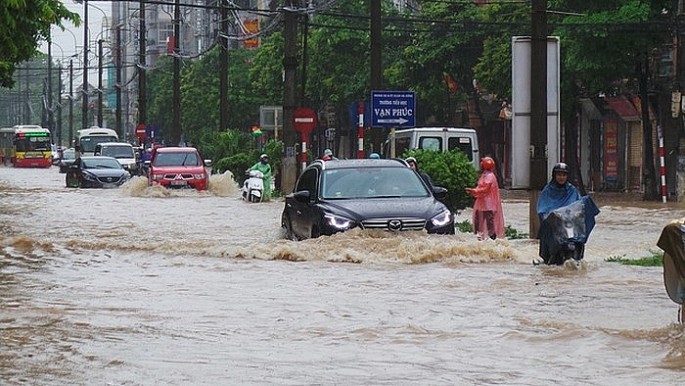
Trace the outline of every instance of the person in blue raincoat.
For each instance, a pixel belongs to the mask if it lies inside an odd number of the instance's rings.
[[[536,204],[536,211],[541,221],[538,237],[540,241],[539,255],[546,264],[563,264],[569,257],[578,260],[583,259],[584,251],[584,245],[595,224],[595,217],[600,211],[589,196],[581,196],[576,187],[568,181],[568,166],[564,163],[556,163],[553,168],[551,181],[543,189]]]

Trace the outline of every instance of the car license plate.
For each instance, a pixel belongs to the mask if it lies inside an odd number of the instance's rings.
[[[172,182],[171,180],[171,185],[178,186],[183,186],[187,185],[187,182],[182,180],[173,180]]]

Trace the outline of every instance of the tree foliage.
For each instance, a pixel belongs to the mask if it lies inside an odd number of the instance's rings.
[[[12,76],[18,63],[28,60],[36,54],[36,49],[41,41],[49,39],[50,31],[52,25],[63,27],[63,22],[68,20],[78,25],[80,21],[78,15],[69,11],[59,0],[1,0],[0,5],[0,86],[11,87],[14,83]]]
[[[472,164],[464,153],[459,151],[444,152],[440,152],[429,150],[416,149],[404,153],[401,157],[406,158],[411,156],[416,158],[421,171],[426,172],[432,179],[435,185],[444,187],[448,189],[448,193],[446,203],[452,211],[460,210],[473,204],[473,200],[471,196],[465,192],[465,188],[475,186],[478,178],[477,173]]]
[[[216,47],[205,54],[201,59],[194,61],[183,61],[181,73],[181,122],[184,135],[189,142],[197,143],[204,138],[209,138],[204,134],[219,130],[220,112],[220,82],[218,74],[220,67],[219,57],[220,49]],[[229,72],[228,103],[229,107],[228,122],[229,127],[247,132],[250,126],[259,122],[259,106],[266,103],[268,99],[253,90],[248,74],[255,52],[241,48],[230,49],[228,65]],[[168,137],[173,118],[171,114],[173,102],[173,58],[163,57],[158,60],[156,68],[148,73],[148,115],[149,121],[158,127],[164,138]]]

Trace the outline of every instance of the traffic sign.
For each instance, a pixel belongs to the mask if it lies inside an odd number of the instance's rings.
[[[137,125],[136,130],[136,136],[141,140],[139,141],[143,142],[147,139],[146,125],[141,123],[142,124]]]
[[[372,91],[371,100],[372,105],[371,114],[371,125],[375,127],[415,127],[415,92],[409,91]]]
[[[317,123],[317,118],[316,114],[312,109],[308,108],[299,108],[294,111],[293,116],[293,123],[295,130],[302,134],[309,134],[315,127]]]

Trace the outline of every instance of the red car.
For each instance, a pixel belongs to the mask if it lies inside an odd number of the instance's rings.
[[[193,188],[199,191],[208,189],[208,173],[205,163],[197,149],[192,147],[160,147],[153,150],[149,168],[149,173],[148,177],[150,186],[156,183],[168,188]]]

